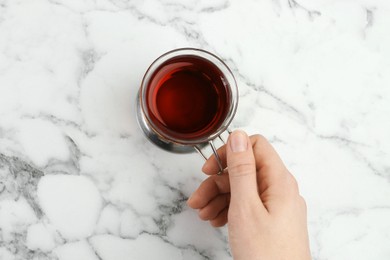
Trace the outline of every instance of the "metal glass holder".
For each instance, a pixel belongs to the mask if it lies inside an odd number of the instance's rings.
[[[167,151],[177,153],[189,153],[197,151],[205,161],[207,157],[202,149],[209,146],[216,159],[219,169],[218,176],[224,172],[223,164],[217,151],[217,147],[215,141],[219,139],[222,143],[222,145],[226,144],[225,140],[222,138],[222,134],[226,132],[229,134],[232,132],[227,129],[233,118],[236,112],[238,101],[238,90],[236,81],[232,72],[225,62],[213,54],[204,50],[192,48],[181,48],[167,52],[156,59],[148,68],[144,76],[137,96],[136,107],[136,111],[137,121],[142,131],[145,135],[147,139],[160,148]],[[155,124],[151,118],[151,113],[147,105],[148,101],[148,89],[153,88],[152,81],[155,72],[161,70],[163,65],[167,62],[178,57],[186,58],[193,56],[205,60],[213,65],[223,75],[223,79],[228,95],[228,100],[226,101],[228,105],[224,118],[221,118],[214,132],[208,132],[200,136],[189,138],[176,136],[166,129],[162,129],[161,124]]]

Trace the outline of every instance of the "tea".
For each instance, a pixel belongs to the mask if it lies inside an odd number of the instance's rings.
[[[183,138],[188,139],[198,138],[213,133],[221,124],[225,118],[229,108],[230,100],[230,92],[223,74],[214,64],[207,60],[196,56],[178,56],[167,61],[160,65],[153,74],[149,82],[148,89],[146,94],[147,106],[153,124],[169,135],[179,139]]]

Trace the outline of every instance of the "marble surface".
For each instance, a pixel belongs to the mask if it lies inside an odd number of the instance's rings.
[[[315,260],[385,260],[390,258],[390,4],[388,0],[261,0],[257,1],[101,0],[0,0],[0,259],[118,260],[125,259],[231,259],[225,228],[215,229],[198,219],[197,213],[187,207],[185,201],[205,176],[199,171],[203,162],[197,154],[177,155],[160,150],[146,140],[137,126],[134,115],[135,97],[146,68],[159,55],[174,48],[190,46],[209,50],[224,59],[234,72],[239,85],[240,104],[231,129],[240,128],[252,134],[261,133],[271,141],[299,182],[301,192],[308,204],[308,217],[312,255]]]

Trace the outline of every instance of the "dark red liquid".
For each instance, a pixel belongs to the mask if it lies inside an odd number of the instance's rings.
[[[147,105],[151,119],[154,125],[162,131],[170,136],[180,139],[193,139],[208,135],[216,131],[226,117],[229,105],[230,93],[226,85],[224,77],[221,71],[212,63],[202,58],[194,56],[179,56],[167,61],[160,66],[152,76],[147,91]]]

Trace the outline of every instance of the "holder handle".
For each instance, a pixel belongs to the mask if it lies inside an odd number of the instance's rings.
[[[224,171],[223,164],[222,166],[222,161],[218,153],[215,145],[213,141],[214,140],[211,140],[208,142],[213,152],[217,161],[217,163],[219,167],[219,171],[217,174],[217,175],[221,175]],[[207,161],[207,156],[202,152],[201,148],[196,145],[194,145],[194,149],[200,154],[205,161]],[[222,135],[218,135],[218,137],[224,145],[225,144],[226,144],[225,140],[220,136]],[[229,131],[228,129],[227,131],[230,136],[231,132],[230,129]]]

